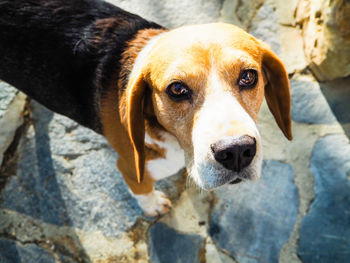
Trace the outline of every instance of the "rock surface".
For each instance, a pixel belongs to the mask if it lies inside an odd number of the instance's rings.
[[[138,14],[145,18],[153,21],[167,27],[171,28],[185,25],[186,24],[208,23],[217,21],[219,17],[222,4],[222,0],[218,1],[205,0],[197,1],[169,1],[147,0],[139,1],[141,0],[107,0],[107,1],[120,7],[130,12]]]
[[[266,0],[249,0],[245,1],[235,0],[224,0],[223,5],[221,11],[220,21],[234,24],[245,29],[245,30],[249,30],[252,25],[252,21],[256,15],[257,12]]]
[[[3,263],[25,262],[48,263],[52,263],[56,262],[55,258],[51,254],[41,247],[33,244],[22,245],[17,243],[13,241],[0,238],[0,251],[2,251],[0,255],[0,262]]]
[[[282,246],[289,238],[297,218],[298,210],[298,192],[296,187],[293,182],[293,178],[294,174],[291,166],[275,161],[266,161],[263,165],[262,178],[257,182],[247,182],[243,184],[235,186],[229,186],[218,189],[215,193],[217,200],[211,215],[211,220],[209,232],[219,247],[225,250],[239,262],[278,262],[279,254]]]
[[[149,248],[150,258],[151,262],[156,263],[168,262],[169,263],[200,263],[202,255],[201,255],[204,251],[204,240],[201,236],[194,234],[184,234],[178,233],[173,229],[166,225],[162,223],[157,223],[150,228]]]
[[[279,37],[280,33],[279,32],[280,28],[279,27],[277,13],[276,15],[274,4],[270,1],[268,1],[259,8],[254,17],[252,21],[252,24],[249,30],[249,32],[257,38],[262,40],[269,45],[274,52],[279,55],[281,54],[281,45]]]
[[[326,0],[322,1],[316,0],[303,0],[298,3],[297,18],[298,23],[302,24],[305,50],[306,57],[309,63],[309,66],[318,79],[322,81],[332,80],[336,78],[350,76],[350,25],[349,21],[350,11],[350,2],[346,0],[336,0],[338,1]]]
[[[319,139],[314,149],[311,161],[311,170],[314,175],[315,185],[315,200],[312,204],[308,215],[303,219],[300,230],[300,240],[298,249],[298,253],[304,262],[348,262],[350,257],[350,163],[350,147],[349,140],[343,135],[330,135],[323,138]]]
[[[109,147],[104,139],[93,132],[82,127],[64,117],[54,114],[38,104],[32,103],[31,107],[33,123],[22,138],[18,148],[19,152],[17,171],[17,176],[11,178],[1,193],[1,207],[16,211],[51,224],[74,227],[87,231],[101,230],[106,236],[117,236],[131,227],[142,213],[128,191],[120,173],[117,172],[115,167],[116,155]]]
[[[24,108],[25,102],[25,96],[14,88],[4,82],[0,81],[0,167],[3,160],[3,155],[13,140],[15,133],[17,129],[23,122],[22,113]]]
[[[291,74],[297,71],[301,71],[306,68],[307,64],[305,58],[303,47],[302,33],[297,27],[291,27],[289,23],[293,23],[291,17],[295,14],[288,7],[295,9],[296,1],[273,1],[269,0],[259,4],[262,6],[254,12],[255,15],[249,25],[248,32],[268,44],[273,51],[280,56],[285,65],[288,73]],[[248,4],[251,1],[247,1]],[[257,4],[260,1],[256,1]]]
[[[350,137],[350,118],[349,109],[350,107],[348,102],[350,101],[350,77],[339,79],[329,82],[325,83],[321,83],[320,87],[321,87],[322,92],[325,96],[329,105],[337,119],[339,121],[348,137]]]
[[[303,77],[301,78],[292,79],[291,82],[292,118],[295,122],[300,122],[318,124],[332,124],[336,123],[336,119],[333,114],[327,101],[321,91],[319,83],[315,82],[312,78],[308,77]]]
[[[0,119],[3,118],[3,117],[7,110],[10,104],[12,103],[16,96],[18,92],[17,90],[8,84],[4,82],[0,81]]]

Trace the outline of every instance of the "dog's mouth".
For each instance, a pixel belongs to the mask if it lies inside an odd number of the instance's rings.
[[[260,177],[259,161],[258,161],[251,164],[247,167],[240,171],[239,173],[224,169],[215,163],[207,163],[203,165],[194,165],[189,168],[190,175],[199,186],[203,189],[208,190],[212,190],[224,185],[237,185],[249,181],[254,181]]]
[[[237,184],[243,181],[241,180],[243,179],[237,178],[233,180],[228,184]]]

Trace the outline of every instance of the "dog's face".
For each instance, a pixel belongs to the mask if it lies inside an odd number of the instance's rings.
[[[150,94],[155,115],[162,126],[176,137],[185,152],[186,165],[190,175],[199,186],[205,189],[212,189],[227,183],[237,183],[243,180],[259,178],[262,160],[262,148],[260,136],[256,126],[258,113],[265,94],[269,106],[278,124],[287,138],[291,139],[290,101],[288,78],[283,65],[265,45],[242,30],[232,25],[218,23],[183,27],[162,34],[149,45],[148,50],[137,59],[138,68],[131,75],[129,94],[135,100],[129,104],[130,118],[137,119],[133,114],[140,114],[140,108],[132,113],[134,101],[143,97],[145,86],[153,90]],[[141,128],[131,121],[129,127],[137,153],[142,151],[142,134],[134,130]]]

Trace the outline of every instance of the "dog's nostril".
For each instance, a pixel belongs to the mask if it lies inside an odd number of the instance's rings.
[[[246,135],[239,137],[234,137],[230,139],[226,139],[219,141],[216,143],[211,145],[211,147],[215,160],[220,163],[226,168],[232,170],[236,172],[240,172],[241,170],[249,165],[253,159],[256,153],[256,141],[253,137]]]
[[[231,159],[233,157],[232,153],[224,151],[222,152],[221,152],[217,155],[217,159],[219,159],[223,161],[225,161]]]
[[[225,160],[229,160],[233,158],[233,154],[230,152],[228,152],[224,155],[226,156]]]
[[[247,151],[246,149],[243,153],[243,157],[250,157],[251,155],[251,151],[248,149]]]

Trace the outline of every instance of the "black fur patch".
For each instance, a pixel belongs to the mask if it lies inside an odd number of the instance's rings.
[[[141,29],[162,27],[152,22],[147,21],[136,15],[131,14],[117,7],[105,2],[97,0],[0,0],[0,79],[4,80],[55,112],[65,115],[83,125],[101,133],[101,125],[99,117],[99,106],[96,98],[100,98],[113,78],[117,78],[120,70],[120,63],[121,55],[126,46],[126,42],[132,39]]]

